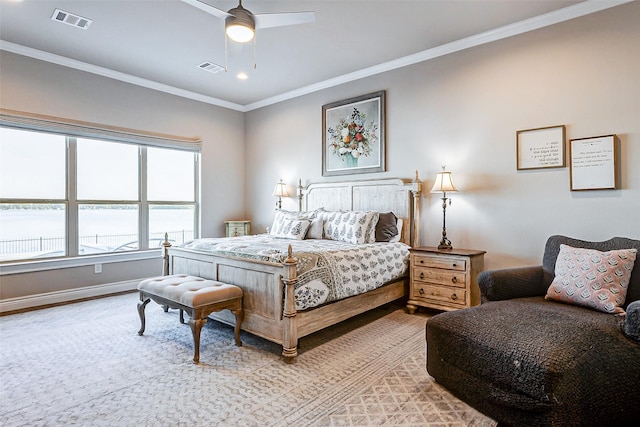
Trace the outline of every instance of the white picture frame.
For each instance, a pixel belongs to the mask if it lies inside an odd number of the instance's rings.
[[[597,190],[610,190],[619,188],[617,149],[617,137],[615,134],[602,136],[576,139],[570,140],[570,185],[571,191]]]

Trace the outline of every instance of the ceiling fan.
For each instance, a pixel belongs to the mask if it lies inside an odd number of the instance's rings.
[[[250,41],[254,38],[256,29],[293,25],[315,22],[315,12],[293,12],[258,14],[254,14],[242,6],[242,0],[239,0],[239,5],[226,12],[199,0],[181,0],[184,2],[217,17],[225,20],[225,31],[228,37],[237,42],[243,43]]]

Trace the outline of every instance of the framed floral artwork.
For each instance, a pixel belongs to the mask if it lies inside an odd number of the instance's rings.
[[[331,176],[361,173],[381,172],[386,170],[385,157],[386,150],[385,137],[385,91],[377,92],[323,105],[322,176]]]

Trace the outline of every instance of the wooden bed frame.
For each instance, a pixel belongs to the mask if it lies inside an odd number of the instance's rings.
[[[408,288],[408,275],[367,293],[332,302],[322,306],[298,312],[295,307],[294,292],[296,281],[296,260],[291,251],[284,264],[206,253],[172,246],[165,241],[164,258],[164,274],[188,274],[236,285],[244,290],[243,306],[244,312],[243,330],[282,345],[284,360],[289,363],[295,360],[299,338],[384,304],[405,296]],[[403,220],[402,241],[412,246],[418,246],[419,226],[418,200],[422,186],[416,174],[414,181],[394,178],[362,181],[318,183],[299,188],[300,210],[311,210],[322,207],[328,210],[374,210],[382,212],[392,211]],[[209,315],[216,320],[234,325],[234,316],[226,311]]]

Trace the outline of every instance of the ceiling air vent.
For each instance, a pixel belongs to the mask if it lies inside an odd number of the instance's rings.
[[[214,73],[214,74],[225,70],[222,66],[215,64],[211,62],[203,62],[202,64],[198,65],[198,68],[202,69],[209,72]]]
[[[92,22],[92,20],[60,10],[61,9],[55,9],[51,18],[52,20],[67,24],[78,28],[86,30]]]

